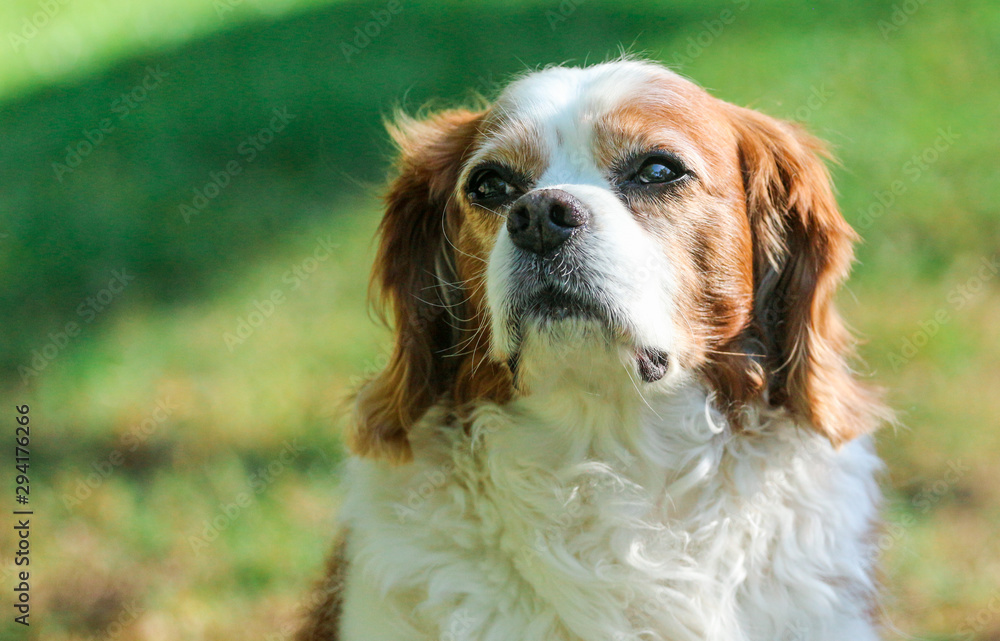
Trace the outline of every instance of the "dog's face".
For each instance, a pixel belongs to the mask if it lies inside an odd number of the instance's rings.
[[[401,149],[400,174],[390,190],[373,284],[395,311],[397,342],[388,368],[359,392],[357,424],[348,436],[356,452],[406,460],[408,428],[435,402],[459,405],[480,398],[501,402],[559,381],[576,367],[598,384],[617,375],[593,366],[592,354],[611,355],[634,382],[666,391],[672,379],[696,376],[712,389],[735,425],[743,408],[755,403],[786,409],[838,442],[870,428],[872,421],[862,408],[872,400],[851,378],[846,359],[850,344],[829,299],[850,265],[853,234],[837,210],[816,142],[793,126],[717,100],[692,83],[654,64],[618,61],[584,69],[555,68],[535,73],[512,84],[491,107],[479,112],[448,111],[421,122],[403,119],[393,132]]]
[[[550,352],[619,348],[626,368],[646,382],[698,367],[709,352],[737,334],[750,319],[753,287],[751,240],[734,131],[720,103],[689,82],[652,65],[604,65],[584,70],[558,68],[535,74],[511,86],[489,112],[460,175],[456,195],[475,240],[467,249],[485,252],[487,308],[491,323],[493,355],[530,373],[557,360],[573,368],[573,361]]]

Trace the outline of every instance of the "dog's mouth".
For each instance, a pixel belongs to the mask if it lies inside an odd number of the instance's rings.
[[[521,306],[520,316],[526,320],[540,322],[555,322],[572,319],[591,320],[604,322],[610,324],[610,315],[601,303],[588,297],[578,295],[553,286],[545,286],[525,299]]]
[[[563,323],[579,322],[599,326],[609,343],[631,342],[630,333],[612,307],[595,297],[579,294],[554,285],[545,285],[520,300],[513,308],[513,317],[519,320],[512,329],[519,345],[525,332],[531,329],[544,332],[550,332]],[[656,382],[667,374],[669,363],[668,354],[662,350],[650,347],[636,346],[632,350],[639,376],[646,383]],[[517,376],[521,350],[516,349],[507,360],[513,375]]]

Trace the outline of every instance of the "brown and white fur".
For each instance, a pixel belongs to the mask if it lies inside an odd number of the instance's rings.
[[[797,126],[722,101],[655,63],[622,60],[584,68],[553,67],[521,77],[484,110],[449,110],[419,121],[403,118],[390,129],[400,149],[398,176],[389,188],[372,288],[395,322],[395,347],[386,369],[360,389],[347,439],[352,455],[345,468],[344,542],[332,563],[325,597],[299,634],[300,640],[386,641],[875,640],[873,558],[880,464],[868,435],[890,415],[850,369],[852,342],[831,301],[850,266],[855,235],[837,210],[820,144]]]

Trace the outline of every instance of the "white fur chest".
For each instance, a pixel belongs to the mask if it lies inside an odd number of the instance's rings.
[[[661,639],[875,639],[864,611],[872,588],[866,536],[871,530],[878,499],[873,477],[880,466],[865,438],[835,451],[823,438],[775,421],[752,432],[731,435],[699,390],[695,389],[632,415],[580,399],[568,399],[565,406],[532,407],[526,403],[479,408],[468,436],[432,412],[412,436],[415,462],[398,467],[357,459],[349,462],[343,518],[349,532],[347,581],[343,620],[343,639],[519,641]]]

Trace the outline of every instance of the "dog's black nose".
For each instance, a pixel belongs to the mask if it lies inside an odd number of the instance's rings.
[[[513,243],[518,247],[541,256],[548,254],[563,243],[576,231],[587,224],[589,215],[584,204],[566,191],[558,189],[543,189],[530,192],[515,200],[509,212],[507,222],[507,229]]]

